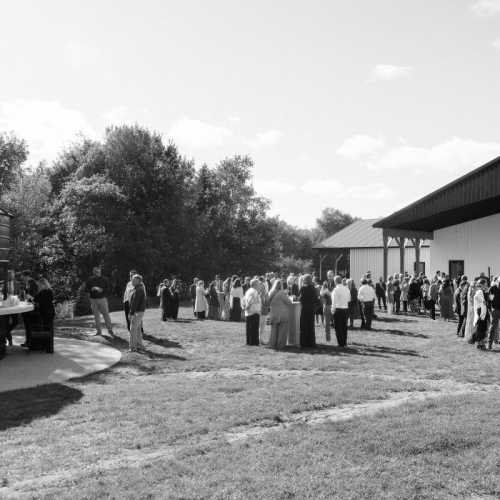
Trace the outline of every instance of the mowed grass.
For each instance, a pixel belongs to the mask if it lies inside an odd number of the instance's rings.
[[[110,370],[65,383],[0,394],[0,498],[411,498],[496,498],[500,496],[500,391],[480,391],[499,381],[500,351],[480,352],[455,337],[455,324],[414,317],[381,315],[371,332],[356,330],[349,332],[349,349],[343,350],[324,342],[324,331],[317,330],[318,348],[305,351],[292,347],[280,352],[264,347],[245,347],[244,324],[193,320],[191,310],[183,308],[180,322],[161,323],[158,310],[148,310],[145,321],[145,354],[125,353],[127,334],[121,312],[112,315],[118,337],[110,343],[124,351],[122,361]],[[361,415],[342,422],[273,427],[302,412],[348,406],[387,398],[400,392],[431,392],[441,380],[449,390],[475,383],[475,392],[410,403],[374,414]],[[59,333],[81,337],[92,326],[91,318],[81,318],[59,325]],[[229,443],[227,433],[243,426],[270,428],[274,430]],[[92,342],[110,342],[97,336]]]

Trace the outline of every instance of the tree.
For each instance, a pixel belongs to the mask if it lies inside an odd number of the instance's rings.
[[[21,165],[26,161],[28,154],[28,150],[25,142],[15,137],[16,136],[4,133],[0,133],[0,195],[8,191],[9,189],[15,181],[20,172]]]
[[[321,217],[316,220],[317,225],[319,229],[323,232],[323,238],[329,237],[342,229],[350,224],[359,219],[350,215],[351,214],[344,213],[337,209],[331,208],[325,208],[322,212]]]

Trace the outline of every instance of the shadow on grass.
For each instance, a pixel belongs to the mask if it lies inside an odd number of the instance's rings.
[[[155,337],[149,334],[143,334],[143,339],[152,343],[160,346],[166,348],[176,348],[183,349],[183,347],[180,343],[166,339],[162,338]]]
[[[3,392],[0,395],[0,431],[19,426],[28,424],[34,420],[47,417],[56,414],[63,408],[80,400],[83,394],[80,390],[57,383],[32,388]]]
[[[428,335],[417,333],[410,332],[401,330],[387,329],[378,329],[372,328],[371,332],[374,332],[399,336],[403,336],[415,338],[429,339],[430,337]]]
[[[407,349],[399,349],[386,346],[369,345],[356,343],[352,343],[345,347],[320,344],[313,348],[302,348],[294,346],[288,346],[280,352],[301,353],[301,354],[341,356],[346,355],[353,355],[379,357],[386,358],[391,357],[391,355],[422,357],[423,356],[416,351]]]
[[[398,316],[377,316],[377,318],[373,320],[375,321],[389,323],[414,323],[415,321],[414,319],[410,319],[410,318],[406,316],[402,316],[396,315]],[[416,315],[415,318],[417,317]]]

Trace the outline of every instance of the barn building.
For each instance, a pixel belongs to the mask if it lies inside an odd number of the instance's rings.
[[[320,278],[324,279],[328,269],[332,269],[338,274],[349,276],[357,281],[369,270],[375,280],[384,275],[384,247],[383,230],[372,226],[380,219],[362,219],[356,221],[323,241],[314,247],[318,254],[319,262]],[[406,240],[403,247],[403,268],[411,273],[415,270],[427,272],[429,268],[429,244],[425,241],[419,241],[419,248],[416,253],[413,241]],[[387,241],[388,248],[387,257],[387,272],[392,273],[399,272],[401,265],[401,253],[397,237]],[[419,263],[417,267],[415,253],[419,254]]]
[[[393,238],[403,241],[424,239],[431,240],[430,258],[431,274],[438,270],[447,272],[453,278],[465,273],[469,278],[479,276],[481,272],[489,276],[500,274],[500,157],[491,161],[387,217],[377,221],[373,225],[375,229],[382,230],[384,245],[384,276],[391,272],[388,241]]]

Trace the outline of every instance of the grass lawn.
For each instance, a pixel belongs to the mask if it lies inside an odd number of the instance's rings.
[[[191,310],[183,308],[180,322],[161,323],[158,310],[148,310],[145,319],[145,354],[128,353],[122,312],[112,313],[117,338],[110,343],[124,352],[121,362],[109,370],[74,381],[0,394],[0,498],[283,498],[500,498],[500,389],[496,386],[500,372],[500,345],[492,352],[481,352],[454,336],[456,324],[413,317],[381,315],[372,332],[350,330],[348,349],[342,350],[325,342],[323,330],[317,329],[318,348],[305,351],[292,347],[278,353],[265,347],[245,347],[244,324],[193,320]],[[84,333],[93,327],[87,316],[59,325],[58,334],[87,338]],[[111,342],[101,337],[89,337],[90,342]]]

